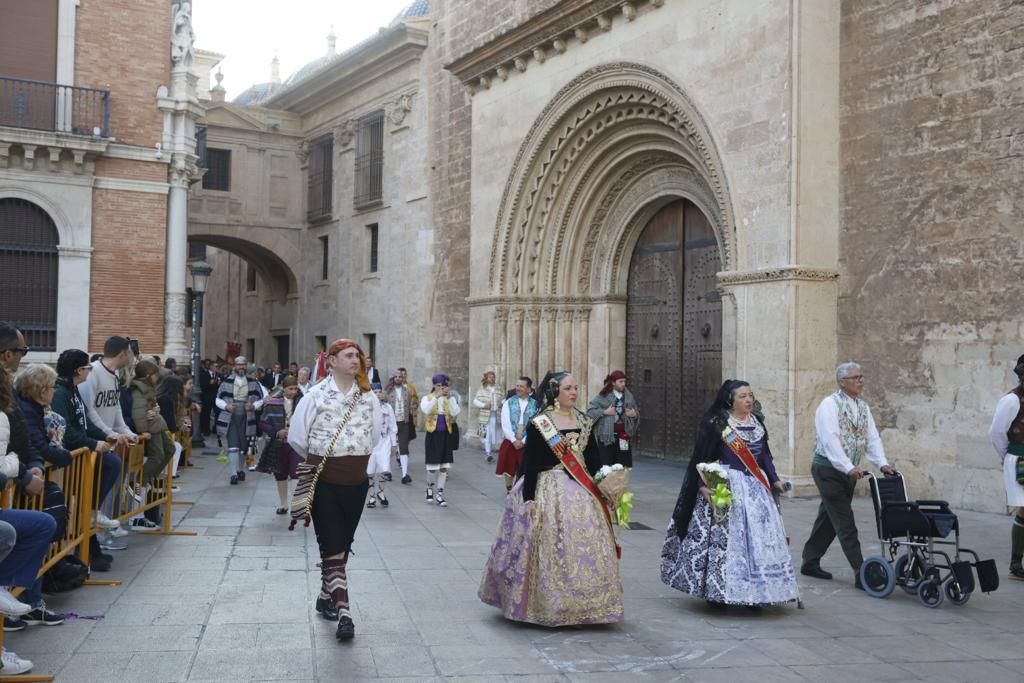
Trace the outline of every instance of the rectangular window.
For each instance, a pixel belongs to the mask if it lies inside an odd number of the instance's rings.
[[[207,245],[203,243],[193,242],[188,242],[188,260],[207,260]]]
[[[379,225],[375,223],[367,226],[367,233],[369,244],[369,272],[374,273],[378,272],[378,258],[379,236]]]
[[[257,292],[257,272],[252,263],[246,262],[246,292]]]
[[[249,363],[253,363],[256,355],[256,340],[253,338],[248,338],[246,341],[246,356]]]
[[[362,336],[364,336],[364,342],[363,347],[365,352],[368,357],[373,358],[376,364],[376,333],[367,333]]]
[[[187,287],[186,292],[186,300],[185,323],[186,327],[193,327],[193,316],[195,313],[193,289]]]
[[[384,111],[380,110],[358,119],[357,130],[355,169],[355,184],[354,205],[356,209],[365,208],[381,203],[382,197],[383,153]]]
[[[333,136],[330,134],[319,137],[311,142],[308,163],[308,197],[307,218],[310,222],[329,219],[332,213],[333,163]]]
[[[315,337],[317,347],[319,351],[327,351],[327,337],[319,335]]]
[[[206,152],[207,169],[202,179],[202,186],[203,190],[222,191],[230,191],[230,176],[231,150],[216,149],[207,147]]]
[[[321,245],[321,280],[327,280],[329,277],[329,236],[326,235],[319,237]]]

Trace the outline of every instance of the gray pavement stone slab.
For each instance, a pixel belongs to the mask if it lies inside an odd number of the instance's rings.
[[[916,681],[921,680],[906,668],[893,664],[865,662],[852,664],[803,666],[793,666],[792,670],[810,681],[826,681],[830,683],[864,683],[864,681]]]
[[[196,656],[189,674],[188,681],[252,681],[256,680],[275,681],[291,681],[298,679],[313,677],[313,649],[308,649],[263,651],[251,649],[239,649],[234,651],[201,650]]]
[[[130,643],[131,652],[154,652],[191,651],[195,649],[198,643],[202,627],[198,625],[150,625],[143,628],[102,623],[93,628],[89,635],[78,648],[78,652],[113,653],[121,653],[126,649],[126,643]]]
[[[912,674],[932,683],[1019,683],[1024,677],[1024,661],[1017,661],[1015,667],[1012,663],[1005,662],[998,664],[990,662],[919,662],[912,665],[901,665]]]

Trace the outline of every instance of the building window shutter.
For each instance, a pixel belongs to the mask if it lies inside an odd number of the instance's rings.
[[[310,222],[323,220],[331,218],[332,210],[333,164],[333,137],[329,134],[316,139],[311,143],[308,164],[308,199],[307,218]]]
[[[22,199],[6,198],[0,200],[0,291],[4,292],[0,300],[0,317],[22,331],[28,346],[37,351],[56,351],[58,280],[58,232],[52,219],[41,207]]]
[[[355,184],[354,205],[356,209],[365,208],[379,204],[382,200],[384,111],[380,110],[358,119],[355,167]]]

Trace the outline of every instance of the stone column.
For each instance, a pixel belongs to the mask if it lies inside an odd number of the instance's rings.
[[[509,372],[507,342],[509,311],[506,307],[498,307],[494,312],[492,351],[494,362],[500,375],[499,382],[509,383]]]
[[[542,375],[555,366],[555,353],[557,342],[557,308],[548,306],[543,309],[541,317],[539,355],[537,372]]]
[[[523,327],[525,311],[520,308],[513,308],[510,312],[508,326],[508,370],[513,373],[520,373],[523,369]]]
[[[525,317],[523,345],[524,355],[523,368],[528,375],[534,376],[539,366],[538,361],[539,354],[540,320],[541,310],[536,306],[531,306],[526,310]]]
[[[585,390],[588,374],[588,352],[590,307],[575,307],[572,312],[573,319],[572,326],[572,346],[570,363],[567,369],[575,375],[579,386]]]
[[[553,371],[562,370],[570,366],[572,356],[572,333],[573,329],[572,318],[573,314],[571,309],[567,307],[563,307],[558,310],[556,345],[556,354],[555,361],[551,370]]]
[[[165,281],[165,321],[164,354],[183,363],[189,356],[189,346],[185,334],[186,323],[185,318],[186,307],[187,267],[188,182],[190,175],[186,169],[174,168],[171,172],[167,217]]]

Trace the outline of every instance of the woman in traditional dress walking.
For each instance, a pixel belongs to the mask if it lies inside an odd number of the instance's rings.
[[[474,407],[478,409],[478,435],[485,451],[486,461],[490,463],[494,461],[493,451],[501,441],[501,431],[499,423],[499,414],[502,403],[502,393],[497,386],[495,371],[488,370],[483,373],[480,387],[475,394],[473,402]]]
[[[289,376],[282,380],[279,386],[273,390],[265,401],[259,426],[261,432],[268,438],[257,465],[257,471],[273,474],[276,482],[280,505],[276,508],[276,514],[283,515],[288,513],[289,480],[297,479],[298,466],[305,460],[288,444],[288,432],[294,411],[303,397],[296,378]]]
[[[774,467],[765,426],[753,413],[753,394],[748,382],[727,379],[699,427],[697,440],[674,511],[662,552],[661,575],[663,582],[676,589],[706,599],[709,603],[741,605],[754,607],[797,601],[798,592],[786,535],[775,497],[784,490]],[[713,488],[702,476],[698,464],[720,463],[733,501],[725,508],[712,508]]]
[[[578,388],[575,377],[567,372],[549,373],[541,383],[542,411],[527,422],[521,479],[511,488],[477,595],[484,602],[501,609],[507,619],[553,627],[568,625],[611,623],[623,620],[622,586],[619,575],[618,551],[608,507],[591,477],[600,467],[591,421],[577,408]]]
[[[380,382],[371,383],[371,389],[380,402],[382,415],[379,439],[375,445],[368,463],[367,471],[369,486],[369,498],[366,504],[367,508],[375,509],[378,503],[384,508],[389,507],[389,501],[384,492],[385,482],[391,480],[391,457],[398,452],[398,431],[395,414],[392,406],[383,400],[383,391]]]
[[[420,401],[420,408],[426,418],[425,459],[427,474],[426,502],[431,503],[435,502],[442,507],[447,507],[445,488],[449,470],[453,463],[456,436],[453,432],[457,429],[455,418],[460,414],[460,405],[457,397],[452,395],[447,374],[438,373],[432,377],[433,390]]]

